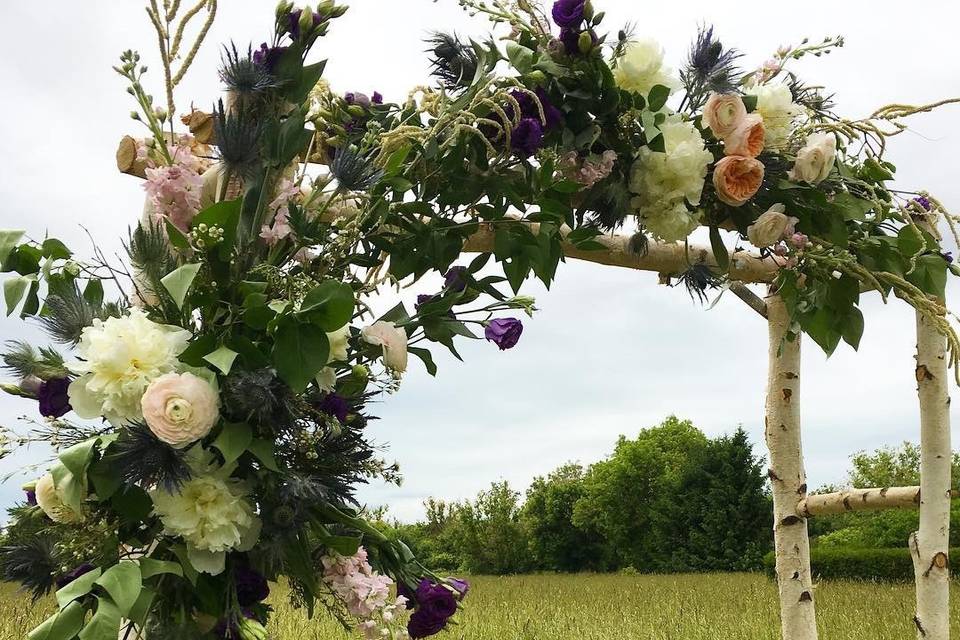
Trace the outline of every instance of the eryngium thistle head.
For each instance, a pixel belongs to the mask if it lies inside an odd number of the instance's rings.
[[[285,422],[289,397],[289,388],[283,383],[272,369],[266,368],[253,371],[233,371],[223,382],[221,387],[223,400],[222,412],[228,420],[251,423],[255,425],[276,426],[278,422]]]
[[[231,176],[238,176],[244,179],[253,178],[261,167],[260,150],[261,127],[254,113],[241,105],[227,112],[224,108],[223,101],[219,100],[214,109],[214,142],[219,151],[221,162],[226,173]]]
[[[221,57],[221,67],[219,73],[227,91],[245,95],[260,93],[279,86],[277,79],[271,74],[265,66],[255,61],[252,46],[248,46],[248,52],[242,56],[238,51],[235,44],[231,42],[229,46],[224,45],[224,51]]]
[[[427,52],[432,54],[431,62],[431,74],[435,76],[443,87],[451,91],[468,87],[475,77],[479,63],[477,55],[471,46],[459,40],[455,34],[448,34],[440,32],[434,32],[426,41],[431,48]]]
[[[383,171],[375,166],[370,158],[360,153],[355,146],[349,145],[337,150],[333,161],[330,165],[330,173],[336,178],[341,190],[357,192],[369,190],[383,176]]]
[[[721,42],[714,37],[713,26],[699,28],[697,39],[691,47],[687,66],[682,75],[685,83],[689,85],[698,84],[714,92],[721,93],[732,92],[735,88],[738,76],[733,63],[742,55],[735,50],[731,49],[725,51]]]
[[[0,547],[0,581],[19,583],[23,589],[31,592],[33,602],[37,601],[52,590],[55,584],[55,574],[57,570],[53,541],[48,536],[36,535],[23,542]]]
[[[177,492],[183,483],[190,479],[191,471],[186,459],[186,452],[172,447],[156,438],[145,424],[133,424],[121,430],[117,440],[110,445],[105,458],[118,472],[124,483],[137,485],[143,488],[157,486],[170,493]]]
[[[692,299],[705,303],[707,299],[707,290],[719,288],[722,282],[712,271],[708,265],[702,263],[698,263],[690,266],[687,271],[680,276],[677,284],[683,284]]]
[[[92,325],[96,315],[94,309],[80,293],[75,283],[70,285],[58,288],[57,293],[48,296],[45,301],[46,314],[39,318],[40,323],[44,329],[53,340],[59,343],[76,345],[80,340],[83,329]]]

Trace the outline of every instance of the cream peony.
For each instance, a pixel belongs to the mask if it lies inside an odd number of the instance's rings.
[[[329,345],[329,352],[328,363],[338,361],[343,362],[347,360],[348,356],[347,350],[350,333],[350,325],[348,324],[340,328],[327,334]]]
[[[706,150],[701,134],[691,122],[684,121],[678,116],[670,116],[660,127],[664,141],[664,152],[653,151],[646,147],[640,149],[631,171],[629,187],[636,196],[631,203],[645,222],[654,234],[663,241],[671,242],[683,239],[696,226],[695,219],[699,216],[688,213],[678,217],[686,202],[695,206],[699,204],[709,164],[714,160],[712,154]]]
[[[763,150],[765,139],[765,129],[762,117],[758,114],[748,114],[740,123],[724,140],[724,151],[726,155],[736,155],[756,158]]]
[[[37,504],[48,517],[55,522],[67,524],[78,523],[84,521],[84,515],[76,511],[65,503],[60,493],[56,487],[52,473],[47,473],[36,482],[35,492]]]
[[[179,492],[170,493],[159,489],[150,492],[154,507],[154,511],[160,518],[166,534],[183,538],[187,545],[188,557],[197,570],[215,575],[223,571],[226,553],[233,550],[249,550],[256,544],[261,524],[252,504],[246,499],[243,484],[236,480],[220,478],[218,474],[197,475],[182,485]]]
[[[702,121],[709,128],[717,139],[724,139],[731,135],[741,124],[747,116],[746,108],[740,96],[735,94],[724,94],[712,93],[703,108]]]
[[[756,112],[762,117],[765,130],[765,147],[775,149],[780,149],[786,145],[792,133],[794,119],[803,112],[801,107],[793,102],[792,94],[788,86],[783,84],[776,84],[768,85],[764,84],[748,88],[746,92],[757,97]]]
[[[758,248],[765,248],[775,244],[785,237],[793,235],[795,226],[798,221],[796,217],[790,217],[785,214],[785,206],[781,204],[775,204],[767,211],[757,218],[756,222],[748,227],[747,235],[751,243]]]
[[[361,337],[366,343],[383,347],[383,363],[389,369],[402,374],[406,369],[408,361],[407,342],[406,332],[392,323],[384,321],[378,321],[361,331]]]
[[[178,327],[157,324],[149,320],[143,310],[132,308],[127,316],[94,321],[93,325],[83,330],[77,352],[83,360],[70,366],[80,376],[68,387],[71,406],[80,417],[90,419],[103,416],[115,424],[142,419],[140,399],[151,381],[179,367],[177,357],[186,347],[191,337],[190,333]]]
[[[142,413],[149,428],[158,439],[176,448],[182,448],[202,438],[208,434],[219,418],[219,396],[216,390],[205,380],[191,373],[168,373],[152,381],[146,390],[141,400]]]
[[[646,98],[653,86],[660,85],[665,86],[672,90],[679,88],[680,84],[679,80],[672,76],[672,71],[663,65],[664,52],[660,44],[651,39],[641,39],[627,43],[623,56],[617,60],[613,73],[618,86],[622,89],[638,93]]]
[[[805,145],[798,153],[794,167],[789,173],[790,180],[797,182],[806,182],[812,185],[820,184],[829,174],[835,164],[837,140],[834,134],[822,132],[810,134],[806,139]]]

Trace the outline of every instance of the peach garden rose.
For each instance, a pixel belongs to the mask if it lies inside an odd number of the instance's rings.
[[[716,163],[714,170],[713,181],[718,198],[723,202],[731,206],[738,207],[744,204],[757,193],[762,182],[764,174],[764,165],[755,158],[743,156],[726,156]]]
[[[143,414],[149,428],[158,439],[176,448],[182,448],[202,438],[208,434],[219,418],[219,396],[215,389],[205,380],[191,373],[170,373],[157,378],[148,387],[141,400]]]
[[[764,149],[765,128],[762,117],[758,114],[748,114],[739,124],[724,140],[724,151],[726,155],[735,156],[757,157]]]

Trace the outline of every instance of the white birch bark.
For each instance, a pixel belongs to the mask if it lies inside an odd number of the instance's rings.
[[[769,368],[766,407],[766,439],[769,451],[771,484],[774,507],[774,531],[777,579],[779,592],[782,635],[783,640],[816,640],[818,636],[816,624],[806,519],[798,515],[798,506],[806,496],[807,488],[802,453],[799,397],[800,385],[800,336],[791,341],[786,339],[789,323],[788,313],[781,298],[774,294],[767,298],[769,333]]]
[[[917,359],[916,374],[920,407],[921,435],[921,490],[919,531],[911,536],[910,547],[913,558],[916,582],[916,613],[914,619],[919,640],[949,640],[949,539],[951,484],[951,453],[946,345],[946,339],[928,319],[917,313]]]

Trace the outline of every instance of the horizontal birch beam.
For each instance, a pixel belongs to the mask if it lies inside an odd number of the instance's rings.
[[[851,489],[833,493],[809,495],[798,504],[798,515],[804,518],[837,514],[854,511],[896,509],[918,509],[920,504],[921,492],[920,486],[909,486],[907,487],[898,487]],[[955,498],[960,497],[960,491],[951,490],[951,497]]]

